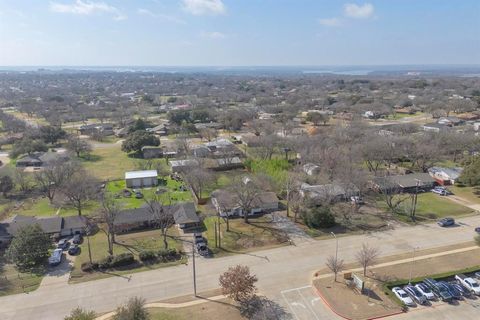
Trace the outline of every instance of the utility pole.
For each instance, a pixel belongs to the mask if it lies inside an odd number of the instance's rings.
[[[414,222],[415,220],[416,209],[418,193],[419,183],[421,181],[417,180],[416,183],[415,192],[414,196],[412,200],[412,208],[411,217]]]
[[[217,232],[217,222],[215,222],[215,229],[214,227],[215,231],[215,247],[218,247],[218,243]]]
[[[219,222],[218,227],[218,247],[221,248],[221,225]]]
[[[338,239],[333,231],[332,233],[331,231],[331,235],[335,238],[336,242],[336,247],[335,258],[335,262],[338,263],[338,259],[337,261],[338,255]]]
[[[194,296],[197,297],[196,279],[196,272],[195,255],[195,245],[193,241],[192,243],[192,257],[193,275],[193,282],[194,292]]]
[[[418,247],[414,247],[413,249],[412,262],[410,270],[409,280],[409,284],[411,284],[413,268],[414,267],[415,257],[416,249],[418,249]]]
[[[86,232],[87,238],[87,242],[89,257],[90,264],[92,264],[92,256],[91,251],[90,240],[90,236],[88,232]]]

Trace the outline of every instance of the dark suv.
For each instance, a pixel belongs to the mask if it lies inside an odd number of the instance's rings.
[[[439,226],[444,227],[451,226],[455,224],[455,220],[453,218],[447,217],[448,218],[444,218],[438,221],[437,223]]]
[[[436,281],[430,278],[423,279],[423,283],[429,287],[442,301],[452,301],[453,297],[448,288],[442,285],[441,285]]]

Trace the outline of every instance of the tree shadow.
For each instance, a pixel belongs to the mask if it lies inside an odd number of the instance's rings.
[[[242,302],[238,308],[242,316],[248,319],[253,320],[277,320],[290,319],[291,315],[279,304],[265,297],[256,295],[246,301]]]

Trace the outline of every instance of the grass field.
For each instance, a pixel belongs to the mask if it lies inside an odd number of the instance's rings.
[[[5,263],[4,259],[0,255],[0,296],[14,294],[30,292],[36,290],[40,284],[42,280],[43,276],[39,274],[18,272],[13,265]]]
[[[247,318],[242,317],[238,308],[228,300],[222,300],[218,301],[211,301],[196,305],[187,307],[171,309],[163,308],[157,308],[149,309],[152,320],[188,320],[192,319],[201,320],[221,320],[225,319],[234,320],[242,320]]]
[[[147,230],[149,231],[138,232],[119,235],[116,236],[116,244],[114,244],[114,256],[126,252],[132,252],[135,257],[138,261],[138,255],[141,251],[148,250],[152,250],[157,251],[164,248],[163,240],[159,230]],[[71,273],[71,282],[75,283],[80,282],[94,280],[111,276],[127,274],[168,266],[176,265],[185,262],[185,258],[174,262],[166,263],[158,263],[133,269],[110,272],[101,272],[85,273],[81,271],[81,264],[89,261],[87,241],[86,237],[81,245],[81,251],[80,255],[76,257],[73,269]],[[90,244],[92,255],[92,260],[98,261],[104,258],[108,255],[108,243],[104,232],[100,231],[90,237]],[[182,242],[178,238],[179,234],[177,228],[173,227],[168,230],[168,240],[169,248],[177,248],[177,250],[183,250]]]
[[[138,159],[130,158],[126,153],[121,151],[121,144],[115,144],[105,148],[99,148],[92,151],[92,160],[84,160],[83,163],[88,172],[99,179],[104,180],[110,180],[123,179],[126,171],[130,171],[135,169],[135,161],[143,161]]]
[[[78,213],[76,209],[71,207],[57,207],[50,204],[48,198],[34,198],[25,200],[22,205],[12,211],[13,214],[17,214],[29,216],[50,216],[58,214],[60,216],[68,216],[77,215]],[[86,204],[86,205],[82,210],[82,215],[87,215],[95,211],[99,208],[99,203],[92,201],[91,202]]]
[[[454,194],[471,202],[476,204],[480,204],[480,188],[472,187],[465,187],[451,186],[447,188],[452,191]]]
[[[429,217],[433,214],[437,218],[449,216],[459,216],[468,214],[472,212],[472,209],[466,207],[447,199],[447,198],[437,195],[431,192],[420,194],[418,196],[417,209],[416,211],[418,216],[425,216]]]
[[[165,177],[166,184],[159,183],[159,188],[168,188],[167,192],[163,193],[158,196],[160,201],[166,204],[172,203],[192,201],[192,196],[188,188],[183,191],[179,188],[185,184],[183,182],[175,181],[169,177]],[[145,199],[136,199],[134,195],[124,198],[122,194],[117,200],[122,208],[128,209],[131,208],[137,208],[145,205]],[[126,189],[125,180],[118,180],[107,183],[106,189],[113,194],[121,194],[122,190]],[[145,188],[140,190],[146,199],[151,199],[157,188]]]
[[[215,248],[215,228],[214,224],[218,221],[217,217],[208,217],[203,221],[207,230],[204,234],[208,242],[208,246],[212,251],[214,255],[218,256],[258,250],[288,244],[288,236],[282,231],[275,228],[267,215],[258,217],[249,219],[250,223],[246,224],[241,218],[231,219],[229,223],[230,227],[230,231],[226,232],[226,222],[220,218],[221,230],[221,248]]]

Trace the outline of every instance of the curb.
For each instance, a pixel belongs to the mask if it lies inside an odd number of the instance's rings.
[[[323,296],[312,282],[312,287],[314,288],[315,292],[321,299],[324,303],[333,313],[342,318],[348,320],[359,320],[357,319],[353,319],[345,316],[341,314],[332,307]],[[406,313],[402,311],[398,312],[397,312],[383,316],[368,318],[361,319],[364,320],[374,320],[381,319],[401,314],[402,314]]]

